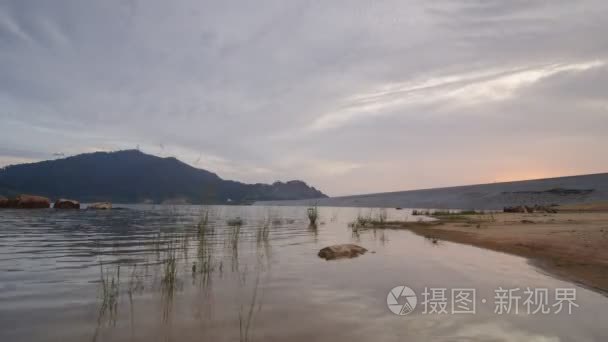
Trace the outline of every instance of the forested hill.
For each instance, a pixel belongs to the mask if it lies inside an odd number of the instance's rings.
[[[327,197],[323,193],[301,181],[276,182],[272,184],[249,184],[223,179],[214,173],[193,167],[172,157],[164,158],[146,154],[136,150],[124,150],[116,152],[98,152],[78,155],[61,159],[8,166],[0,170],[0,195],[8,196],[23,193],[40,195],[55,198],[63,197],[75,199],[83,202],[110,201],[117,203],[184,203],[203,204],[248,203],[259,200],[276,200],[322,198]]]

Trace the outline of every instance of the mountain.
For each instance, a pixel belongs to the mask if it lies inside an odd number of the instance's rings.
[[[214,173],[188,165],[173,157],[163,158],[143,153],[137,150],[125,150],[114,152],[98,152],[78,155],[66,158],[26,164],[13,165],[0,169],[0,194],[8,196],[20,193],[36,194],[54,198],[64,197],[78,200],[82,202],[109,201],[117,203],[140,203],[144,202],[163,203],[194,203],[198,204],[249,203],[260,200],[276,200],[322,198],[327,197],[323,193],[301,181],[276,182],[272,185],[264,184],[246,184],[236,181],[224,180]]]

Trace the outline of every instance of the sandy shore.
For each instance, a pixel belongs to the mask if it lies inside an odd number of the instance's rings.
[[[490,215],[468,215],[441,217],[437,223],[417,223],[395,224],[402,228],[406,228],[420,235],[436,239],[468,244],[517,255],[529,258],[536,265],[554,275],[608,295],[608,211],[590,211],[568,211],[551,214],[538,213],[530,214],[502,213]]]

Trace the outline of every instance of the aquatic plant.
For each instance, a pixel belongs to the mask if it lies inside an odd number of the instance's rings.
[[[241,226],[240,224],[236,224],[231,226],[232,229],[230,229],[228,239],[229,244],[231,248],[236,249],[238,248],[238,245],[241,233]]]
[[[167,245],[165,253],[166,257],[164,261],[164,271],[162,281],[163,285],[173,286],[177,275],[177,269],[176,264],[177,266],[176,249],[176,241],[169,241]]]
[[[187,263],[189,259],[188,254],[190,243],[190,234],[187,232],[185,232],[181,234],[181,248],[183,255],[184,259],[186,262]]]
[[[385,231],[381,231],[380,236],[379,242],[380,241],[382,245],[385,245],[389,240],[386,232]]]
[[[448,215],[450,214],[450,211],[446,211],[434,210],[436,211],[428,210],[419,210],[415,209],[412,211],[412,215],[415,216],[430,216],[434,214],[439,215],[443,214]]]
[[[335,209],[332,211],[332,215],[330,221],[331,222],[336,222],[338,219],[339,213],[339,209]]]
[[[145,286],[144,283],[144,275],[139,271],[138,266],[136,263],[132,268],[130,275],[130,277],[128,283],[128,287],[127,291],[129,295],[133,295],[134,294],[143,292]]]
[[[260,273],[258,270],[256,273],[256,279],[248,309],[245,316],[244,308],[242,304],[240,307],[239,314],[239,341],[245,342],[249,341],[250,331],[256,304],[258,299],[258,293],[260,277]]]
[[[131,332],[132,340],[134,336],[134,320],[135,316],[134,313],[133,296],[135,293],[139,293],[143,292],[144,288],[143,275],[139,273],[137,268],[137,264],[135,264],[132,269],[129,280],[128,285],[127,293],[129,298],[130,318]]]
[[[353,228],[353,230],[366,227],[366,226],[371,225],[374,221],[371,216],[371,212],[366,216],[363,215],[359,212],[356,219],[353,222],[349,223],[349,227]]]
[[[258,251],[258,260],[261,265],[265,264],[266,268],[270,266],[270,252],[271,250],[269,241],[270,231],[270,223],[267,219],[263,224],[260,225],[256,231],[256,243]]]
[[[263,242],[268,242],[268,240],[270,232],[270,224],[269,220],[265,220],[263,224],[259,225],[257,230],[256,231],[256,241],[258,245]],[[275,221],[276,223],[276,219],[272,219],[272,223],[273,225]]]
[[[166,322],[169,320],[177,285],[177,265],[176,250],[175,246],[178,241],[169,241],[165,254],[166,258],[163,262],[163,274],[161,280],[161,293],[163,308],[163,321]]]
[[[110,320],[115,320],[116,316],[119,298],[120,276],[120,265],[117,266],[116,273],[104,273],[104,268],[102,263],[100,261],[100,278],[101,296],[100,317],[104,317],[107,311],[110,315]]]
[[[241,236],[241,227],[240,223],[235,225],[232,225],[230,230],[229,230],[228,234],[224,243],[226,245],[230,248],[232,257],[232,270],[234,271],[238,270],[239,257],[238,254],[239,241]]]
[[[438,237],[431,235],[424,235],[424,238],[430,242],[435,245],[437,245],[439,242],[440,241]]]
[[[228,219],[226,222],[228,226],[232,226],[233,227],[238,226],[242,226],[244,223],[243,219],[239,217],[235,217],[237,218]]]
[[[153,238],[153,245],[155,253],[156,253],[157,259],[160,259],[161,246],[162,240],[161,232],[159,231]]]
[[[387,220],[388,214],[386,209],[384,208],[380,208],[377,215],[375,217],[375,223],[380,224],[384,224]]]
[[[307,215],[311,226],[316,226],[319,215],[318,214],[318,209],[316,205],[315,206],[309,207],[307,210]]]
[[[211,261],[211,253],[209,243],[209,236],[213,233],[212,228],[209,224],[209,213],[207,209],[205,209],[201,212],[201,216],[197,225],[197,258],[200,265],[199,271],[206,274],[212,269],[210,259]],[[197,266],[193,266],[194,268]]]
[[[201,212],[201,216],[197,224],[197,230],[199,234],[204,233],[207,227],[209,220],[209,212],[205,207]]]
[[[212,258],[212,253],[209,239],[210,227],[206,227],[199,231],[198,238],[197,250],[198,274],[201,274],[201,285],[206,288],[209,284],[211,279],[211,275],[215,268]],[[196,263],[193,267],[193,273],[197,272],[196,271]]]
[[[492,211],[490,211],[490,221],[492,222],[496,222],[496,217],[495,219],[494,212]]]
[[[107,315],[108,317],[108,323],[115,325],[118,310],[120,282],[120,266],[117,266],[116,273],[112,272],[110,273],[106,272],[104,273],[103,261],[100,261],[100,292],[99,296],[100,300],[100,304],[98,312],[97,324],[93,338],[92,337],[93,342],[97,341],[98,333]]]

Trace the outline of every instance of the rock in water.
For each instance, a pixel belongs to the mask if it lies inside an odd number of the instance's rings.
[[[78,201],[67,199],[58,199],[54,204],[54,208],[57,209],[80,209],[80,204]]]
[[[89,205],[88,205],[87,209],[106,210],[112,209],[112,204],[109,202],[100,202],[98,203],[93,203]]]
[[[27,209],[42,208],[50,208],[50,200],[46,197],[30,195],[18,195],[17,197],[8,200],[8,207],[13,208],[23,208]]]
[[[8,200],[6,197],[0,196],[0,208],[7,208],[8,206],[9,201]]]
[[[357,245],[353,244],[342,244],[340,245],[335,245],[323,248],[319,251],[318,256],[327,260],[331,260],[343,258],[352,258],[366,253],[367,249]]]

